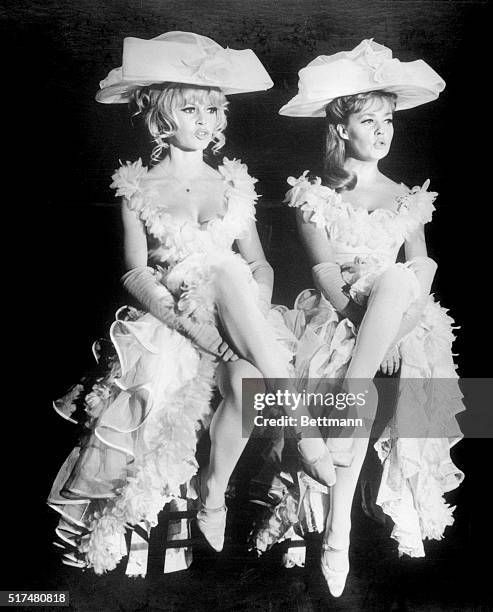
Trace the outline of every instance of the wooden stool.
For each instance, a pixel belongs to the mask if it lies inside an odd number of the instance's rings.
[[[126,576],[156,576],[166,573],[187,569],[192,561],[191,521],[195,519],[196,513],[195,504],[192,500],[182,499],[176,499],[165,505],[165,506],[158,516],[158,525],[148,533],[144,526],[138,525],[128,530],[126,535],[128,552],[128,558],[125,572]]]

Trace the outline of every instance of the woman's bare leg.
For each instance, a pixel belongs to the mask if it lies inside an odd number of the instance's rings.
[[[280,378],[289,378],[289,372],[286,362],[279,358],[280,348],[270,327],[267,323],[258,306],[243,270],[227,263],[215,266],[214,273],[214,285],[217,311],[222,324],[239,355],[257,367],[265,378],[275,379]]]
[[[240,359],[236,361],[221,364],[219,371],[219,390],[224,398],[213,416],[210,428],[211,448],[209,465],[202,473],[202,498],[206,506],[212,508],[221,507],[224,503],[224,495],[231,475],[245,447],[254,424],[247,430],[243,431],[241,404],[242,398],[242,378],[259,378],[261,375],[259,371],[247,361]],[[247,428],[249,422],[245,422]]]
[[[336,467],[336,473],[337,477],[335,485],[330,489],[330,508],[326,523],[326,528],[323,541],[334,550],[330,563],[331,567],[336,570],[343,570],[347,562],[347,550],[349,546],[349,540],[351,525],[351,511],[354,494],[363,462],[365,457],[368,445],[368,438],[355,438],[353,444],[354,459],[350,467]]]
[[[266,379],[289,379],[290,374],[286,361],[281,355],[282,349],[276,339],[273,332],[261,312],[254,298],[246,277],[241,271],[230,265],[217,265],[214,271],[214,283],[217,309],[220,320],[238,354],[257,368]],[[319,431],[316,427],[310,428],[304,427],[300,446],[306,460],[313,460],[319,458],[325,450],[324,444]],[[296,416],[309,415],[308,407],[299,405]]]
[[[407,271],[399,267],[392,267],[378,279],[370,295],[366,313],[362,321],[352,359],[346,374],[346,382],[348,390],[363,385],[369,389],[370,393],[365,406],[365,417],[372,421],[375,415],[378,397],[372,381],[391,343],[396,336],[404,314],[412,300],[412,280]],[[331,506],[327,519],[324,543],[331,548],[325,553],[331,569],[342,571],[347,568],[347,552],[351,523],[351,511],[354,494],[369,442],[369,438],[354,438],[353,449],[354,458],[351,466],[336,468],[337,480],[331,492]]]
[[[359,330],[356,344],[351,362],[346,375],[347,379],[373,379],[386,353],[397,334],[404,314],[411,304],[412,298],[412,278],[408,270],[394,265],[381,275],[376,281],[369,298],[367,308]]]

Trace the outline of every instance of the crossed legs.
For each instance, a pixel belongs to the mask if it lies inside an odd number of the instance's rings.
[[[370,392],[366,405],[366,417],[374,421],[378,397],[372,381],[387,351],[396,337],[404,314],[411,304],[412,298],[412,280],[408,271],[399,266],[392,266],[377,279],[368,300],[367,309],[359,330],[357,340],[352,359],[346,374],[346,382],[348,391],[357,386],[356,379],[364,381]],[[337,481],[331,491],[331,502],[324,535],[325,561],[330,568],[336,572],[343,572],[348,569],[348,560],[347,553],[351,524],[351,509],[355,490],[368,445],[368,438],[355,438],[353,448],[354,458],[351,466],[336,468]]]
[[[217,310],[220,321],[237,353],[241,357],[238,361],[221,364],[219,374],[219,382],[223,400],[212,420],[210,432],[212,445],[209,466],[203,475],[202,484],[202,498],[206,506],[213,508],[223,505],[225,490],[230,476],[247,442],[247,438],[242,437],[242,417],[241,413],[242,381],[244,377],[275,379],[288,379],[290,375],[286,359],[282,357],[283,350],[278,343],[271,328],[260,311],[248,282],[247,276],[240,270],[228,262],[215,267],[213,278]],[[301,441],[302,451],[310,459],[316,459],[326,450],[317,430],[313,432],[313,438],[306,438]]]
[[[223,363],[219,366],[218,377],[218,384],[220,392],[223,398],[213,417],[210,427],[211,448],[209,464],[203,472],[202,481],[202,498],[206,506],[214,508],[224,505],[224,495],[231,475],[248,441],[248,437],[251,431],[244,431],[242,437],[242,414],[241,410],[242,392],[242,378],[257,378],[261,377],[260,371],[243,358],[233,362]]]

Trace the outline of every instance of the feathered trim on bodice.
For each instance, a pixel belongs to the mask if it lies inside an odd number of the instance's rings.
[[[304,220],[314,223],[318,228],[325,228],[330,239],[352,247],[364,247],[372,249],[380,249],[391,248],[407,239],[420,225],[431,221],[435,208],[433,203],[438,193],[428,191],[429,181],[425,182],[422,187],[414,187],[405,194],[396,198],[397,210],[377,209],[371,212],[363,208],[356,208],[349,203],[344,201],[342,195],[330,188],[322,185],[319,177],[308,179],[308,171],[305,171],[299,178],[289,177],[287,181],[292,187],[287,193],[284,201],[290,206],[299,208],[303,213]]]
[[[239,160],[224,158],[218,170],[225,185],[224,195],[226,206],[226,211],[223,217],[219,217],[208,222],[202,230],[200,223],[185,219],[178,219],[168,212],[166,204],[159,199],[159,194],[152,181],[147,180],[148,170],[139,159],[133,163],[128,161],[115,171],[110,187],[116,190],[116,196],[121,196],[125,198],[130,209],[135,211],[144,223],[149,234],[158,241],[159,246],[152,254],[154,260],[171,264],[181,261],[190,254],[220,249],[230,249],[234,240],[244,237],[248,232],[251,222],[255,220],[255,203],[258,198],[254,186],[257,180],[248,174],[247,166]]]

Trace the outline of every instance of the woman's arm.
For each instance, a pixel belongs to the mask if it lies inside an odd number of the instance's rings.
[[[124,266],[126,271],[121,280],[124,288],[146,308],[146,310],[171,328],[176,329],[177,322],[174,310],[174,298],[167,288],[158,281],[151,267],[147,267],[147,239],[144,226],[137,213],[129,208],[127,201],[124,197],[121,208],[123,229]]]
[[[424,306],[430,294],[432,285],[437,268],[436,262],[432,259],[428,257],[424,230],[424,226],[420,225],[416,231],[405,241],[405,252],[406,260],[415,274],[419,283],[421,291],[420,296],[418,301]]]
[[[214,325],[193,323],[189,318],[175,315],[175,300],[173,295],[156,277],[152,268],[147,266],[147,239],[144,226],[135,211],[130,210],[125,200],[122,202],[122,216],[124,236],[124,261],[126,272],[121,280],[125,289],[135,298],[153,315],[169,327],[178,331],[186,336],[200,348],[227,361],[237,359],[228,345],[223,339]]]
[[[240,253],[248,264],[259,289],[260,308],[265,316],[270,310],[273,288],[274,276],[273,269],[267,261],[258,235],[256,224],[252,221],[247,235],[243,238],[237,240],[236,242]]]
[[[341,274],[340,266],[335,261],[334,252],[327,235],[325,228],[319,228],[314,223],[305,220],[301,210],[297,209],[297,222],[300,237],[312,267],[312,274],[317,287],[331,304],[343,317],[348,318],[355,324],[359,324],[363,317],[365,309],[361,306],[355,303],[345,291],[346,283]]]
[[[405,254],[406,262],[416,257],[421,256],[427,257],[427,249],[425,236],[424,229],[424,225],[420,224],[418,228],[407,238],[404,245],[405,247]]]
[[[420,225],[415,231],[405,242],[405,254],[406,260],[415,274],[420,286],[420,296],[414,301],[406,312],[403,317],[398,331],[381,365],[381,369],[384,373],[391,374],[399,369],[400,361],[400,356],[398,346],[398,342],[414,329],[420,319],[426,305],[437,266],[435,262],[427,256],[427,250],[424,231],[424,226]]]
[[[130,209],[126,199],[123,199],[121,209],[123,232],[124,265],[126,271],[147,265],[147,239],[144,225],[135,211]]]
[[[437,266],[435,262],[427,256],[427,250],[424,230],[424,226],[420,225],[416,231],[405,241],[405,254],[406,260],[415,274],[420,286],[420,295],[405,314],[395,340],[394,345],[411,331],[416,326],[423,312],[431,290],[431,286],[436,272]]]

